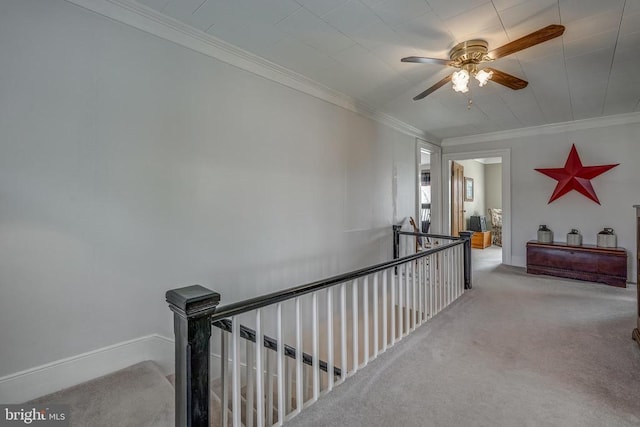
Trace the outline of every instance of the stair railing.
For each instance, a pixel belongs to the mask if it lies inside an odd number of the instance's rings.
[[[456,237],[402,231],[393,226],[393,260],[322,280],[219,307],[220,295],[199,285],[170,290],[165,295],[174,316],[176,383],[176,427],[212,425],[259,427],[281,425],[360,370],[382,353],[448,306],[471,287],[470,236]],[[210,424],[212,408],[211,376],[219,383],[219,416]],[[211,374],[211,345],[220,352],[220,369],[217,376]],[[415,241],[424,241],[416,252]],[[212,325],[217,326],[212,339]]]

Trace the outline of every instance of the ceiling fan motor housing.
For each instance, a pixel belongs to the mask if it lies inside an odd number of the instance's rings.
[[[453,61],[452,66],[458,68],[476,68],[474,67],[469,67],[468,64],[476,65],[482,62],[491,61],[492,59],[487,56],[488,50],[488,44],[485,40],[477,39],[469,40],[458,44],[452,48],[449,54],[451,61]]]

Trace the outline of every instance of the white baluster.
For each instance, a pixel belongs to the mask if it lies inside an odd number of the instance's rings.
[[[284,422],[285,412],[285,404],[284,406],[285,398],[284,375],[284,340],[283,333],[282,310],[282,303],[277,303],[276,308],[277,346],[277,372],[278,420],[277,425],[282,426]]]
[[[428,262],[428,258],[424,257],[422,260],[422,303],[423,321],[426,322],[428,318]]]
[[[369,282],[369,277],[365,275],[363,286],[363,347],[364,351],[363,360],[363,366],[368,365],[369,355],[369,306],[368,302],[369,288],[368,284]]]
[[[407,331],[405,335],[409,335],[409,332],[411,332],[411,302],[408,301],[411,299],[411,270],[413,267],[413,262],[410,262],[407,266],[406,272],[404,280],[405,280],[405,285],[404,289],[405,293],[405,298],[406,302],[405,305],[407,308],[404,314],[405,323],[405,327]]]
[[[266,412],[267,426],[272,426],[274,422],[273,416],[274,414],[274,383],[273,364],[274,354],[272,350],[268,350],[266,353],[266,360],[267,392]]]
[[[462,293],[460,287],[461,276],[460,267],[460,257],[461,253],[459,248],[461,247],[459,246],[455,248],[457,249],[456,264],[455,269],[456,267],[457,276],[456,287],[457,285],[456,292],[456,300]]]
[[[229,337],[227,332],[221,329],[221,382],[222,380],[221,389],[221,425],[227,427],[229,422],[228,418],[229,416],[229,393],[230,383],[228,362],[229,356]]]
[[[293,379],[295,375],[295,362],[296,361],[292,362],[291,358],[285,357],[285,408],[287,414],[291,413],[293,408],[292,406],[293,394]]]
[[[425,323],[428,319],[428,285],[429,287],[428,278],[428,257],[424,257],[422,261],[423,261],[422,266],[422,281],[423,293],[422,297],[423,297],[422,303],[423,309],[423,320]]]
[[[447,305],[450,305],[452,300],[452,286],[453,264],[452,251],[451,249],[447,249],[447,274],[448,278],[447,283]]]
[[[449,264],[448,255],[445,249],[442,254],[443,260],[443,304],[442,309],[446,308],[448,304],[448,284]]]
[[[424,257],[416,261],[417,263],[416,269],[417,271],[417,301],[416,299],[417,305],[417,326],[421,325],[423,320],[423,265]]]
[[[233,427],[241,427],[241,416],[242,412],[241,407],[241,383],[240,344],[240,319],[236,316],[232,318],[231,354],[232,360],[232,388],[231,392],[232,400],[232,413]]]
[[[451,249],[451,303],[455,300],[457,296],[457,246],[452,248]]]
[[[303,378],[303,390],[304,388],[303,394],[305,400],[312,397],[308,397],[310,393],[310,389],[312,393],[312,389],[310,385],[310,382],[312,378],[312,369],[309,365],[305,365],[303,371],[304,369]],[[311,374],[309,373],[311,370]]]
[[[320,390],[320,380],[319,347],[318,305],[317,292],[312,292],[312,340],[313,382],[313,399],[314,403],[318,399]]]
[[[358,368],[359,350],[359,341],[358,326],[359,322],[358,315],[358,281],[357,279],[352,282],[352,317],[353,321],[352,326],[352,342],[353,360],[352,358],[353,366],[353,373],[357,372]]]
[[[340,311],[341,333],[341,366],[342,382],[347,378],[348,371],[347,360],[347,310],[346,308],[347,304],[347,300],[346,283],[341,284],[340,295],[341,304]]]
[[[390,346],[394,345],[396,338],[396,288],[395,284],[396,280],[396,276],[395,272],[400,273],[400,265],[390,272],[391,278],[391,302],[390,306],[391,310],[391,337]]]
[[[378,304],[378,273],[375,273],[373,277],[373,324],[374,328],[373,339],[373,359],[377,358],[379,349],[379,317],[378,313],[379,309]]]
[[[403,286],[406,276],[406,264],[402,264],[399,270],[400,274],[398,278],[398,328],[397,341],[400,341],[402,339],[404,328],[404,318],[403,314],[404,306],[403,301],[404,297]]]
[[[256,408],[257,420],[256,427],[264,427],[265,416],[264,411],[265,400],[264,397],[264,369],[263,365],[264,349],[264,334],[262,330],[262,312],[259,308],[256,312],[256,356],[255,354],[256,362]]]
[[[463,245],[459,245],[459,257],[458,255],[459,263],[458,267],[459,273],[459,295],[462,295],[464,292],[464,247]]]
[[[439,276],[438,285],[438,309],[437,313],[440,313],[444,307],[443,303],[444,299],[444,258],[442,255],[442,251],[438,255],[438,271],[440,272]]]
[[[429,313],[429,318],[433,317],[435,313],[435,297],[436,265],[436,255],[429,255],[429,293],[430,297],[429,306],[430,306]]]
[[[446,308],[449,304],[449,284],[451,280],[450,276],[451,270],[450,272],[451,260],[450,253],[448,249],[444,251],[445,268],[444,272],[445,276],[444,285],[444,305]]]
[[[453,247],[450,249],[451,265],[451,289],[450,293],[451,297],[451,303],[456,299],[456,293],[457,291],[456,286],[457,268],[456,270],[457,264],[457,247]]]
[[[425,257],[423,260],[423,284],[424,288],[423,293],[424,301],[423,303],[424,319],[425,323],[428,319],[428,315],[429,307],[428,303],[429,299],[428,289],[429,291],[429,257]]]
[[[412,330],[415,330],[417,324],[418,316],[417,318],[418,312],[418,308],[416,296],[416,287],[417,265],[417,261],[411,262],[412,278],[412,304],[413,316]]]
[[[245,427],[253,427],[254,413],[254,361],[255,351],[253,347],[254,344],[248,340],[244,340],[246,348],[246,384],[245,407]]]
[[[387,347],[388,339],[388,324],[387,326],[388,319],[387,312],[388,314],[387,295],[388,289],[387,282],[389,270],[385,270],[382,272],[383,276],[382,305],[382,326],[383,330],[382,335],[382,352],[386,351]]]
[[[296,328],[296,412],[300,414],[304,400],[303,389],[304,384],[303,379],[303,345],[302,338],[303,334],[302,329],[302,325],[300,301],[300,297],[295,297],[295,304]]]
[[[455,248],[451,248],[449,251],[450,263],[450,273],[449,296],[450,300],[449,303],[453,302],[455,298],[455,259],[456,261],[455,254]]]
[[[327,289],[327,382],[327,388],[330,392],[333,388],[334,382],[334,353],[333,330],[333,288],[331,287]]]
[[[411,266],[414,264],[411,262],[405,265],[404,290],[405,305],[404,303],[405,309],[405,323],[404,328],[405,326],[405,333],[402,335],[408,335],[410,331],[410,274]]]

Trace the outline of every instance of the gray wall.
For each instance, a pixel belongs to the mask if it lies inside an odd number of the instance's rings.
[[[552,229],[557,240],[563,240],[571,228],[579,228],[583,235],[583,244],[596,244],[596,234],[604,227],[613,227],[618,237],[618,245],[629,250],[629,280],[635,282],[635,266],[633,261],[635,254],[636,226],[634,204],[640,204],[640,177],[637,166],[640,162],[640,147],[638,137],[640,133],[640,124],[630,119],[629,123],[585,129],[566,130],[566,126],[555,132],[546,129],[526,135],[493,141],[462,145],[449,145],[443,140],[443,153],[461,153],[506,148],[511,149],[511,169],[512,264],[520,266],[526,265],[526,241],[536,238],[536,232],[539,224],[546,224]],[[585,166],[617,163],[621,164],[591,181],[601,203],[595,203],[574,190],[550,204],[548,202],[557,182],[533,169],[538,168],[561,168],[565,163],[573,142]]]
[[[38,1],[4,0],[0,9],[0,56],[4,58],[0,80],[0,272],[0,376],[152,333],[172,337],[171,315],[163,299],[166,289],[199,282],[220,292],[227,303],[379,261],[390,256],[390,224],[412,214],[415,208],[415,139],[356,114],[59,0]]]
[[[502,165],[498,163],[496,164],[484,164],[485,190],[485,215],[488,215],[487,209],[492,208],[502,208]],[[487,216],[487,220],[489,224],[489,219]]]

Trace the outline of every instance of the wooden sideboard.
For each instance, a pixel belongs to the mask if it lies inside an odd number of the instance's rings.
[[[613,286],[626,287],[627,277],[627,257],[626,250],[622,248],[603,248],[592,245],[570,246],[565,243],[541,243],[537,241],[528,241],[527,246],[527,273],[536,274],[542,274],[573,279],[602,283]]]

